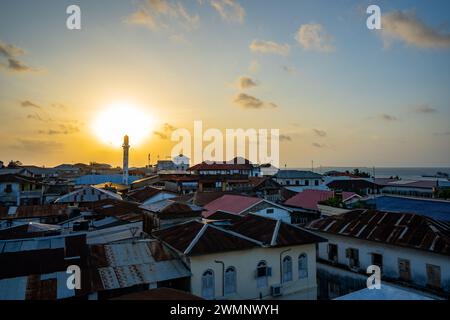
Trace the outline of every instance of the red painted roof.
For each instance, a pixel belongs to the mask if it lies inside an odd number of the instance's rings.
[[[353,192],[342,192],[342,201],[344,201],[344,203],[347,199],[348,200],[353,197],[356,196],[359,198],[363,198],[357,194]]]
[[[204,206],[205,211],[203,215],[206,219],[210,215],[217,211],[223,211],[231,213],[238,214],[243,211],[252,206],[262,201],[262,199],[254,197],[243,196],[239,195],[225,195],[211,202]]]
[[[328,200],[334,196],[334,191],[319,190],[315,190],[311,189],[312,190],[304,190],[303,192],[299,193],[286,201],[284,204],[290,206],[297,207],[305,209],[314,210],[318,210],[317,204],[322,201]]]

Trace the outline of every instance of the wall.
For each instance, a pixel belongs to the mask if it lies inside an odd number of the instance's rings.
[[[338,244],[338,264],[348,265],[348,260],[345,250],[347,248],[354,248],[359,249],[359,255],[360,267],[364,273],[368,266],[372,264],[371,257],[372,253],[383,254],[383,276],[392,279],[399,279],[398,258],[409,260],[411,272],[411,282],[422,287],[426,287],[427,283],[427,279],[426,264],[430,264],[440,266],[441,270],[441,285],[444,291],[450,292],[450,257],[429,252],[368,241],[316,232],[321,236],[327,238],[329,242],[319,244],[319,256],[321,259],[328,260],[327,247],[329,243],[334,244]]]
[[[225,264],[225,269],[231,266],[235,267],[237,274],[237,293],[226,297],[231,300],[240,299],[259,299],[261,293],[264,299],[271,299],[270,292],[270,286],[280,284],[280,253],[290,247],[283,248],[258,248],[246,250],[190,257],[190,268],[192,273],[191,282],[191,292],[195,295],[202,296],[202,274],[209,269],[214,270],[215,297],[219,299],[222,295],[222,265],[214,262],[214,260],[222,260]],[[296,299],[315,300],[317,296],[316,271],[316,263],[315,259],[316,255],[315,244],[292,246],[290,251],[283,254],[283,258],[288,255],[292,257],[293,281],[283,284],[283,296],[279,299]],[[268,266],[272,268],[272,276],[268,278],[268,286],[263,288],[258,288],[255,276],[257,265],[262,260],[266,261]],[[303,279],[298,279],[298,258],[301,253],[306,253],[308,258],[308,277]]]

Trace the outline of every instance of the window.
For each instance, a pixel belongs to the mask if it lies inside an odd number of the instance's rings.
[[[236,269],[233,267],[228,267],[225,272],[225,290],[224,288],[225,294],[231,294],[236,293]]]
[[[328,260],[333,261],[331,262],[337,263],[338,261],[338,246],[335,244],[328,244]]]
[[[315,180],[315,186],[318,186],[319,184],[319,180]]]
[[[328,282],[328,297],[329,299],[333,299],[340,296],[340,288],[338,283],[329,281],[331,282]]]
[[[305,186],[309,186],[309,180],[305,180]]]
[[[372,256],[372,265],[375,265],[379,267],[381,272],[383,269],[383,256],[381,254],[373,253]]]
[[[269,214],[273,214],[274,213],[274,209],[272,208],[268,209],[266,209],[266,213]]]
[[[266,287],[268,284],[268,276],[271,276],[271,268],[267,267],[267,263],[264,261],[262,261],[258,263],[256,272],[257,284],[258,287]]]
[[[290,185],[290,181],[288,180],[286,180],[286,185]]]
[[[300,185],[300,181],[298,180],[296,180],[295,183],[297,186]]]
[[[346,256],[349,260],[349,267],[352,268],[359,268],[359,250],[354,248],[347,248],[346,251]]]
[[[410,261],[405,259],[398,259],[399,278],[404,281],[410,281],[411,278]]]
[[[283,283],[285,282],[292,281],[292,258],[289,256],[287,256],[283,258],[282,269],[283,269],[282,272],[283,276],[282,277]]]
[[[299,279],[307,278],[308,276],[308,266],[307,255],[304,253],[300,255],[298,259],[298,267]]]
[[[212,270],[208,270],[203,273],[202,278],[202,297],[206,299],[213,299],[215,295],[214,278],[214,273]]]
[[[11,193],[12,191],[12,186],[11,184],[7,184],[4,190],[5,193]]]
[[[429,264],[426,265],[427,279],[427,285],[431,287],[438,288],[442,287],[441,286],[441,270],[440,266],[433,265]]]

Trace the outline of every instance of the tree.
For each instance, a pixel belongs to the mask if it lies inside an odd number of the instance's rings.
[[[17,168],[23,165],[22,164],[21,162],[17,160],[15,161],[11,160],[8,165],[7,167],[11,169]]]

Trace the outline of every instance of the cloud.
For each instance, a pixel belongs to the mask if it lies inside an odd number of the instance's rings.
[[[314,142],[313,144],[312,142],[312,146],[318,148],[324,148],[325,146],[326,145],[322,144]]]
[[[168,140],[170,136],[171,133],[177,129],[176,127],[168,123],[165,123],[160,131],[153,131],[153,134],[157,136],[163,140]]]
[[[275,108],[279,107],[276,104],[272,103],[268,103],[261,100],[257,98],[244,93],[240,93],[235,97],[233,101],[237,104],[243,108],[248,109],[254,109],[271,108]]]
[[[279,44],[275,42],[271,41],[257,40],[253,40],[249,47],[251,51],[256,52],[265,53],[278,54],[283,56],[287,56],[288,55],[290,50],[290,46],[287,44]]]
[[[450,131],[446,131],[442,132],[437,132],[433,134],[436,136],[450,136]]]
[[[280,68],[282,68],[282,70],[290,74],[294,74],[296,70],[295,68],[290,66],[284,65]]]
[[[292,137],[288,135],[281,134],[279,137],[280,142],[290,142],[292,141]]]
[[[254,73],[258,72],[260,68],[260,63],[256,60],[252,60],[250,64],[248,70],[253,73]]]
[[[64,146],[60,143],[52,141],[34,140],[22,139],[18,139],[16,144],[10,146],[14,149],[20,149],[25,150],[29,152],[33,152],[38,154],[42,154],[44,152],[49,152],[61,149]]]
[[[246,13],[244,8],[238,3],[234,0],[211,0],[210,5],[219,13],[223,20],[233,22],[243,23],[245,18]]]
[[[246,76],[241,76],[238,80],[238,86],[240,90],[252,88],[258,86],[258,82],[257,82],[251,78]]]
[[[18,56],[24,55],[26,52],[22,49],[14,45],[5,43],[0,40],[0,56],[6,58],[6,63],[0,63],[0,66],[8,70],[15,72],[24,72],[37,71],[33,68],[28,66],[24,63],[18,60]]]
[[[68,109],[66,105],[59,103],[54,103],[50,105],[52,106],[50,107],[61,110],[63,111]]]
[[[325,29],[322,25],[318,24],[304,24],[298,30],[295,37],[298,42],[304,49],[309,50],[320,52],[331,52],[335,50],[335,47],[331,44],[332,40],[332,36],[328,35]]]
[[[437,111],[436,109],[431,107],[428,105],[423,105],[419,106],[414,110],[416,113],[425,114],[436,113]]]
[[[43,108],[39,105],[28,100],[25,100],[20,102],[20,105],[25,108],[35,108],[39,109]]]
[[[392,115],[386,114],[387,113],[383,113],[378,116],[383,120],[388,121],[397,121],[398,119],[398,118]]]
[[[2,56],[6,58],[12,58],[25,54],[25,51],[22,49],[14,45],[5,43],[1,41],[0,42],[0,56]]]
[[[40,130],[39,129],[38,134],[49,135],[65,135],[77,133],[80,131],[78,127],[77,126],[60,124],[58,130],[52,129],[44,130]]]
[[[162,29],[171,30],[179,28],[190,30],[198,27],[200,17],[196,14],[190,14],[186,9],[181,2],[165,0],[145,0],[143,4],[138,10],[125,19],[126,22],[130,24],[141,25],[146,27],[154,31],[160,30]]]
[[[325,137],[327,136],[327,132],[323,130],[317,129],[313,129],[314,133],[319,137]]]
[[[381,34],[385,42],[385,46],[389,46],[392,41],[401,41],[407,44],[421,48],[450,48],[450,34],[441,32],[432,27],[427,25],[417,17],[413,10],[408,10],[406,11],[396,11],[390,12],[382,16],[382,25]]]
[[[30,67],[26,65],[20,61],[16,59],[11,58],[9,59],[8,60],[8,65],[5,67],[8,69],[17,72],[26,72],[35,71],[35,69]]]

